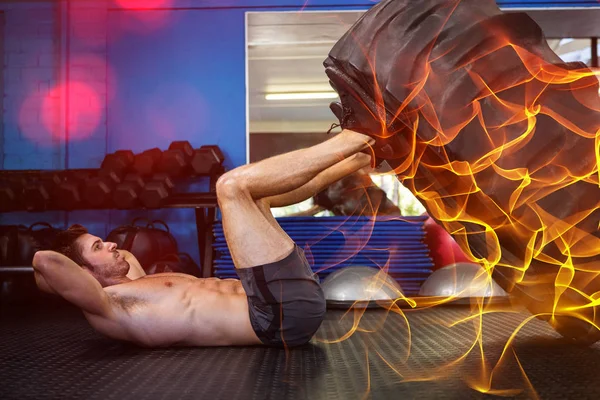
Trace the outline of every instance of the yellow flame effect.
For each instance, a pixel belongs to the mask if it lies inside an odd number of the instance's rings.
[[[589,79],[599,74],[590,70],[570,70],[550,64],[529,51],[504,40],[486,54],[506,48],[512,49],[530,74],[526,79],[492,87],[472,69],[468,73],[481,90],[481,95],[473,101],[468,112],[461,110],[462,120],[452,126],[443,126],[425,89],[427,82],[435,77],[432,58],[426,63],[420,79],[407,85],[413,89],[391,119],[384,103],[382,89],[376,86],[373,91],[378,110],[371,115],[381,122],[380,140],[402,134],[409,142],[404,159],[394,168],[394,172],[411,191],[423,202],[430,214],[452,234],[469,258],[483,266],[482,274],[476,278],[477,285],[491,286],[494,269],[509,271],[513,284],[532,294],[545,296],[547,308],[529,317],[516,328],[505,344],[499,360],[490,369],[483,348],[483,316],[493,312],[517,312],[495,307],[481,298],[472,301],[470,317],[452,322],[452,326],[469,322],[473,323],[476,335],[465,353],[449,363],[426,373],[411,371],[391,362],[381,352],[374,351],[404,382],[433,380],[448,376],[453,367],[464,361],[474,350],[480,353],[480,376],[464,378],[478,392],[512,397],[526,389],[534,399],[538,396],[511,345],[522,328],[534,318],[543,318],[556,325],[558,316],[567,315],[587,323],[596,330],[600,328],[585,311],[600,305],[600,292],[584,293],[582,282],[589,282],[600,276],[600,266],[597,262],[577,263],[578,259],[600,254],[600,239],[576,226],[600,208],[600,198],[590,207],[563,218],[554,217],[535,202],[549,195],[579,182],[600,186],[600,126],[586,130],[545,104],[542,98],[547,91],[568,89],[592,113],[600,111],[600,102],[597,97],[591,100],[579,99],[592,88],[598,93],[598,81]],[[509,156],[530,143],[535,134],[538,121],[541,116],[549,117],[573,134],[590,140],[590,156],[596,159],[595,165],[573,172],[568,167],[556,164],[551,174],[520,167],[511,169],[501,167],[498,162],[503,157]],[[470,162],[450,160],[443,147],[456,139],[467,125],[478,122],[494,149]],[[409,350],[406,359],[410,357],[411,329],[406,315],[410,310],[432,307],[453,301],[455,297],[441,298],[407,298],[398,291],[398,300],[385,307],[387,311],[402,316],[408,327]],[[481,189],[477,174],[490,169],[515,185],[506,205],[498,204]],[[444,187],[448,193],[444,195],[433,187],[423,189],[416,186],[413,180],[424,165],[429,170],[451,173],[460,184]],[[494,375],[513,355],[527,387],[501,390],[492,388]],[[500,235],[512,237],[526,245],[525,255],[515,263],[503,260]],[[501,97],[499,93],[535,81],[541,88],[526,94],[526,104],[513,103]],[[486,257],[477,257],[468,246],[474,232],[468,233],[464,226],[470,222],[481,228],[480,234],[484,236],[488,252]],[[349,312],[353,313],[353,326],[342,336],[326,343],[344,341],[357,332],[369,332],[359,325],[366,309],[357,303]],[[497,125],[486,125],[480,102],[483,98],[493,102],[499,114],[505,116],[504,122]],[[425,165],[423,160],[423,149],[434,146],[446,159],[441,165]],[[543,276],[529,276],[527,272],[534,261],[557,267],[555,271]],[[438,134],[429,141],[422,141],[417,134],[422,122],[427,122]],[[468,202],[471,197],[484,204],[488,213],[476,215],[469,212]],[[401,131],[390,131],[388,121],[407,117],[410,124]],[[561,261],[543,251],[550,244],[555,245],[566,259]],[[579,294],[582,301],[576,304],[564,297],[567,290]],[[522,126],[520,135],[511,137],[502,130]],[[383,275],[375,278],[372,284],[381,287],[386,284]],[[454,207],[447,207],[446,196],[451,196],[456,203]],[[351,245],[358,252],[366,245],[366,241]],[[372,208],[361,210],[363,214],[372,215],[377,212]],[[410,102],[419,106],[408,110]],[[371,65],[372,74],[376,76],[375,66]],[[528,206],[528,213],[522,212],[523,206]],[[370,50],[363,48],[363,54],[368,55]],[[547,292],[548,287],[554,288],[552,293]]]

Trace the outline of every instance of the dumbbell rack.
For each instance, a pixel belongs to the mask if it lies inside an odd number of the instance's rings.
[[[204,192],[178,193],[173,193],[160,204],[160,209],[169,208],[195,208],[195,213],[199,252],[201,263],[202,277],[208,277],[212,276],[212,264],[213,260],[212,243],[212,228],[216,215],[216,209],[218,206],[216,192],[215,193],[216,182],[221,173],[209,175],[210,181],[210,192]],[[42,210],[28,210],[23,207],[16,207],[5,212],[32,211],[42,212],[51,211],[97,210],[102,210],[115,209],[111,207],[94,207],[84,204],[67,210],[56,205],[49,205]],[[33,272],[32,267],[22,266],[9,267],[0,267],[0,273],[14,273]],[[0,171],[0,178],[21,175],[30,175],[39,174],[41,171]],[[142,206],[135,209],[145,209]]]

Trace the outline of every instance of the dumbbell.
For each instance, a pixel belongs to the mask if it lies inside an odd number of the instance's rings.
[[[92,177],[85,182],[83,186],[83,197],[86,203],[94,207],[104,207],[110,205],[112,198],[112,191],[122,180],[122,176],[115,171],[107,171],[102,169],[98,171],[96,176]]]
[[[155,174],[150,181],[147,182],[139,195],[139,199],[144,206],[148,208],[158,208],[162,203],[170,194],[174,188],[174,184],[171,178],[166,174]]]
[[[144,179],[139,174],[135,173],[136,174],[127,174],[121,183],[117,185],[112,194],[113,201],[117,208],[124,209],[129,209],[134,208],[140,205],[139,195],[145,184]]]
[[[22,203],[25,208],[30,211],[35,210],[43,210],[50,206],[53,191],[56,186],[61,184],[62,180],[60,174],[55,172],[46,172],[39,175],[28,180],[24,187],[23,192]]]
[[[158,168],[157,166],[161,158],[163,152],[158,148],[153,148],[140,153],[135,155],[132,167],[132,171],[140,176],[145,177],[150,175],[155,172]]]
[[[105,207],[111,204],[113,190],[122,180],[128,170],[132,167],[134,160],[134,155],[132,151],[126,150],[121,150],[106,155],[96,176],[85,182],[83,191],[86,203],[94,207]]]
[[[128,150],[120,150],[110,154],[108,154],[105,156],[101,165],[101,170],[108,172],[113,172],[118,175],[123,176],[134,163],[134,155],[132,151]]]
[[[0,211],[10,211],[14,206],[16,202],[17,195],[13,186],[8,182],[3,180],[0,184]]]
[[[205,145],[200,147],[200,149],[195,150],[191,162],[191,166],[194,173],[198,175],[211,175],[217,172],[222,166],[225,157],[219,146],[213,145]]]
[[[194,149],[188,141],[173,141],[169,147],[169,149],[163,152],[158,163],[158,171],[169,175],[169,176],[174,178],[181,177],[189,172],[191,160],[194,154]]]
[[[93,175],[92,171],[77,170],[73,171],[66,170],[58,174],[60,178],[61,182],[57,184],[52,192],[53,201],[58,208],[62,209],[71,210],[77,208],[81,205],[83,197],[83,189],[84,185]]]
[[[22,177],[18,176],[5,177],[3,176],[0,182],[0,211],[12,211],[21,208],[20,200],[22,196],[24,182]]]

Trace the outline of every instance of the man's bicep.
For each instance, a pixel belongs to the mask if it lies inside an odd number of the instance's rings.
[[[108,296],[99,283],[99,282],[90,275],[84,272],[87,276],[77,281],[74,281],[71,287],[59,293],[68,301],[79,307],[85,311],[92,314],[102,316],[107,316],[110,312],[110,302]]]

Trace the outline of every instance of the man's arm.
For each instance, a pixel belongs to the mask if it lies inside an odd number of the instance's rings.
[[[36,277],[36,281],[41,289],[47,291],[44,284],[51,290],[88,313],[100,316],[105,316],[109,314],[111,309],[109,299],[107,295],[102,288],[99,282],[80,266],[64,255],[51,251],[38,251],[35,255],[33,261],[33,265],[36,275],[40,274],[41,280]]]
[[[42,275],[36,270],[34,270],[34,277],[37,285],[39,289],[47,293],[53,294],[57,294],[48,284]]]

